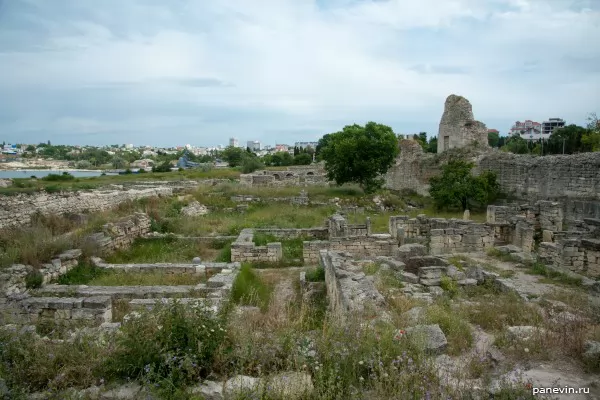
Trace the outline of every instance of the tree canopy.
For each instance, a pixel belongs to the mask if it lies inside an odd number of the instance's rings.
[[[499,192],[499,186],[496,180],[496,173],[487,170],[478,176],[472,175],[471,171],[475,164],[462,160],[452,160],[442,168],[442,175],[430,178],[430,194],[437,208],[451,208],[460,206],[464,211],[474,205],[484,206],[494,201]]]
[[[325,166],[329,179],[333,180],[339,185],[350,182],[358,183],[365,192],[370,193],[382,186],[383,180],[380,176],[385,173],[393,164],[398,152],[398,141],[396,135],[390,127],[372,122],[368,122],[364,127],[356,124],[345,126],[342,131],[325,135],[319,142],[317,149],[321,159],[325,161]]]

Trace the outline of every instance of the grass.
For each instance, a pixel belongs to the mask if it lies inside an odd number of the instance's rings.
[[[272,291],[272,289],[266,285],[254,271],[250,265],[245,263],[243,264],[233,284],[231,294],[232,301],[237,304],[244,305],[248,305],[260,307],[261,309],[265,310],[268,306]]]
[[[303,258],[303,242],[310,238],[301,237],[292,239],[279,239],[273,235],[260,232],[254,232],[253,241],[256,246],[264,246],[270,243],[280,242],[282,246],[282,261],[279,263],[273,263],[279,266],[284,266],[301,265]],[[269,263],[257,263],[264,267]]]
[[[531,325],[538,326],[542,324],[543,318],[538,309],[533,305],[529,303],[525,303],[519,296],[514,293],[503,293],[477,298],[479,305],[472,305],[464,306],[462,310],[469,321],[487,331],[500,332],[507,326]]]
[[[86,263],[80,263],[65,274],[59,277],[58,283],[64,285],[114,286],[142,286],[165,285],[194,285],[206,281],[204,276],[188,274],[171,274],[159,271],[154,272],[125,272],[117,270],[100,268]]]
[[[581,286],[582,282],[582,278],[570,275],[564,272],[554,270],[547,267],[543,263],[535,262],[530,268],[527,272],[528,274],[535,275],[543,276],[544,278],[539,282],[546,283],[558,283],[563,284],[569,286]]]
[[[179,239],[172,237],[165,237],[161,238],[145,238],[136,239],[132,246],[127,249],[118,251],[107,257],[107,262],[116,264],[127,263],[156,263],[179,262],[191,262],[194,257],[200,257],[202,260],[211,261],[215,259],[219,253],[218,251],[208,244],[190,239]]]
[[[430,324],[438,324],[446,336],[448,343],[448,354],[453,355],[457,355],[469,349],[473,343],[473,338],[469,324],[465,316],[461,313],[451,309],[449,303],[441,303],[441,302],[428,308],[426,312],[426,321]]]
[[[20,193],[30,193],[42,191],[49,187],[53,187],[55,191],[71,191],[85,189],[92,189],[114,184],[130,184],[141,181],[166,181],[189,180],[214,179],[239,179],[240,171],[229,168],[220,168],[208,171],[192,170],[187,170],[175,172],[120,175],[109,175],[94,177],[85,177],[77,178],[66,181],[52,181],[25,179],[18,179],[13,186],[6,188],[0,188],[0,195],[14,195]]]

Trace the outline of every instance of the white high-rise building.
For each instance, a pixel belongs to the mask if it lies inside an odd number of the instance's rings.
[[[239,142],[237,138],[230,138],[229,141],[229,146],[234,147],[239,147]]]
[[[248,148],[252,151],[260,151],[261,149],[261,143],[258,141],[248,141],[247,144],[247,148]]]

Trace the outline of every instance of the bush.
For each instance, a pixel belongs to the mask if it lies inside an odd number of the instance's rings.
[[[110,375],[123,378],[139,378],[166,390],[194,382],[208,375],[216,352],[224,341],[226,333],[221,315],[215,316],[208,306],[202,304],[186,306],[176,300],[168,304],[157,303],[152,311],[146,311],[139,316],[131,318],[123,322],[120,334],[116,338],[114,351],[106,361],[106,369]]]
[[[242,173],[246,174],[251,173],[259,169],[260,169],[264,168],[264,164],[261,163],[257,158],[251,157],[247,157],[245,158],[244,158],[241,165]]]
[[[53,182],[58,181],[70,181],[75,179],[75,177],[69,173],[64,171],[62,175],[54,174],[50,174],[42,178],[40,178],[44,181],[49,181]]]
[[[171,167],[172,169],[171,163],[167,161],[166,161],[161,164],[157,166],[153,166],[152,168],[152,172],[171,172]]]
[[[146,173],[146,170],[144,168],[140,168],[138,171],[138,173]]]
[[[61,187],[57,185],[49,185],[44,188],[44,190],[48,193],[56,193],[61,191]]]
[[[215,262],[227,262],[227,263],[231,262],[231,243],[227,243],[221,250],[217,257],[216,256]]]
[[[39,288],[42,286],[43,282],[43,276],[40,271],[36,269],[31,271],[26,275],[25,280],[26,288],[29,289],[34,289]]]
[[[325,281],[325,269],[321,267],[317,267],[306,272],[305,278],[307,282],[321,282]]]
[[[85,160],[81,160],[83,161],[77,161],[79,162],[75,163],[75,167],[78,169],[89,169],[93,166],[92,165],[89,161]]]

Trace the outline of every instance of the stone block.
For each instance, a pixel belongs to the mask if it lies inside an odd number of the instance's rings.
[[[84,308],[95,309],[103,309],[111,307],[111,297],[109,296],[92,296],[94,297],[89,297],[83,300],[83,306]]]

